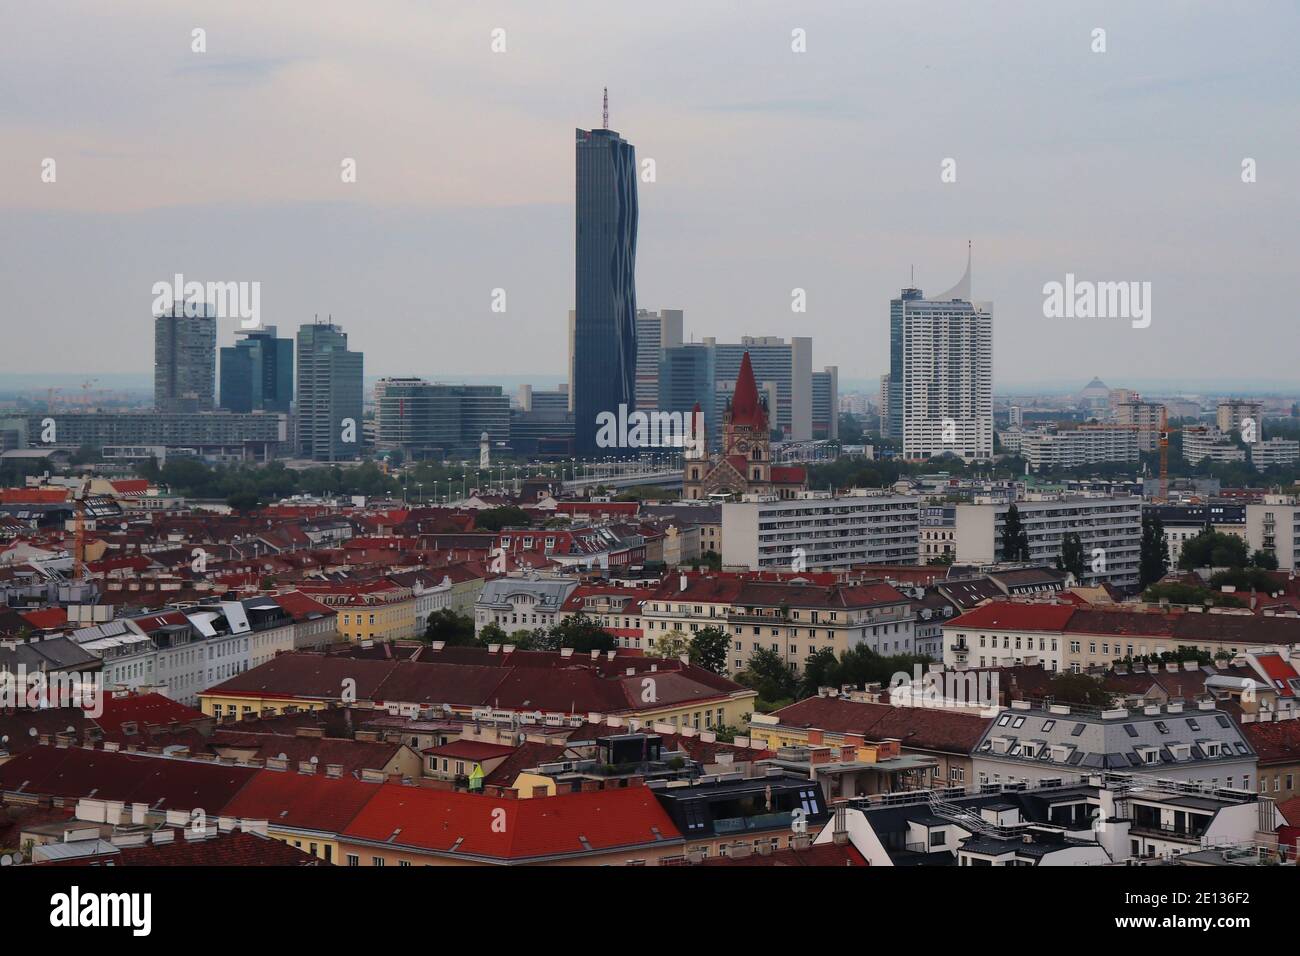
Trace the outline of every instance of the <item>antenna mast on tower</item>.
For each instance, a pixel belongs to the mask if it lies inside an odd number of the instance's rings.
[[[602,128],[609,129],[608,89],[605,86],[603,97]]]

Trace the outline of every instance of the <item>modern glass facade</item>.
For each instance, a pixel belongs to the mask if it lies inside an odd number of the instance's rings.
[[[510,402],[500,386],[435,384],[418,378],[384,378],[375,384],[376,442],[379,449],[400,449],[416,458],[456,451],[477,453],[482,433],[486,432],[493,444],[510,440]]]
[[[717,448],[721,440],[718,415],[720,401],[715,384],[717,376],[714,350],[700,345],[686,345],[662,350],[659,378],[659,410],[690,416],[697,402],[701,407],[707,443],[710,448]]]
[[[245,337],[234,346],[221,348],[220,381],[220,407],[233,412],[273,411],[286,412],[290,411],[293,394],[293,340],[277,338],[274,325],[244,333]]]
[[[296,393],[297,445],[300,456],[319,461],[350,460],[360,455],[363,434],[363,355],[347,349],[347,335],[340,326],[329,323],[301,325],[297,338],[297,378]]]
[[[617,415],[620,404],[635,409],[636,339],[635,259],[638,218],[637,173],[634,147],[610,129],[576,130],[576,206],[575,317],[573,341],[573,382],[576,452],[581,457],[605,457],[617,451],[597,446],[597,416],[604,411]]]

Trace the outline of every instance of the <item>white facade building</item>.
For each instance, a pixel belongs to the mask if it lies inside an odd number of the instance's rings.
[[[722,503],[723,544],[722,563],[726,567],[760,570],[826,570],[872,564],[916,564],[919,557],[919,498],[909,496],[865,493],[836,496],[808,492],[794,499],[767,498]]]
[[[934,298],[923,298],[920,289],[906,289],[891,304],[891,361],[889,391],[890,436],[902,439],[904,458],[917,459],[952,454],[967,460],[991,459],[993,452],[992,378],[992,303],[970,302],[970,260],[958,286]]]
[[[1078,533],[1082,545],[1085,564],[1084,582],[1091,584],[1136,585],[1140,551],[1142,498],[1106,498],[1072,497],[1017,501],[1016,507],[1028,537],[1031,562],[1052,564],[1061,553],[1065,533]],[[962,564],[989,564],[1004,560],[1001,547],[1002,532],[1010,505],[1005,503],[960,504],[955,507],[956,562]]]

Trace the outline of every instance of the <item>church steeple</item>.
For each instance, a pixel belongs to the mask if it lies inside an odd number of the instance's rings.
[[[748,350],[743,355],[732,399],[730,422],[731,426],[742,426],[766,429],[767,419],[765,411],[760,403],[758,391]]]

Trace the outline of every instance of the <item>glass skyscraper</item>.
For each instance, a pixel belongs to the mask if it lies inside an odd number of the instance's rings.
[[[621,404],[630,411],[636,408],[636,323],[635,264],[638,215],[637,172],[634,147],[610,129],[576,130],[576,213],[575,314],[573,341],[573,387],[575,420],[575,451],[581,457],[603,457],[618,454],[620,449],[597,447],[597,416],[604,411],[617,415]]]
[[[243,333],[245,337],[233,346],[220,348],[220,407],[233,412],[277,411],[289,412],[293,395],[293,341],[276,337],[276,326],[268,326]]]
[[[301,325],[297,338],[297,377],[296,400],[297,438],[299,454],[303,457],[319,461],[349,460],[359,456],[363,435],[363,355],[349,350],[347,335],[340,326],[328,322]]]

